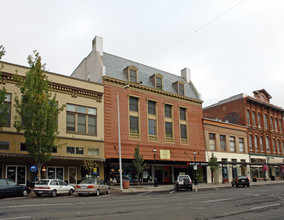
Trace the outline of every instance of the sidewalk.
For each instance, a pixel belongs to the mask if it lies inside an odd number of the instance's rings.
[[[111,186],[111,189],[112,193],[121,193],[146,192],[163,191],[167,191],[174,190],[174,188],[173,184],[168,184],[170,185],[158,185],[158,187],[154,187],[153,185],[138,185],[140,186],[135,185],[131,185],[130,184],[129,189],[126,189],[120,190],[120,186]],[[218,189],[219,188],[232,187],[230,183],[218,183],[214,184],[210,183],[200,183],[197,185],[193,185],[193,191],[198,191],[204,189],[210,189],[214,188]],[[283,189],[284,187],[284,180],[277,180],[273,181],[262,181],[254,182],[250,181],[250,185],[253,186],[262,185],[279,184],[283,184]]]

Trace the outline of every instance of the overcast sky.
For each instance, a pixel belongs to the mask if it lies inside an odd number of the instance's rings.
[[[39,51],[47,70],[64,75],[70,75],[79,64],[91,51],[91,41],[97,35],[103,37],[104,43],[104,51],[115,55],[141,63],[175,74],[180,76],[180,70],[186,67],[191,68],[191,79],[204,100],[203,107],[207,106],[234,95],[241,93],[253,96],[252,91],[264,88],[272,96],[271,103],[284,108],[284,0],[278,0],[140,0],[51,0],[47,1],[33,0],[0,0],[1,14],[0,44],[4,45],[6,49],[6,56],[1,60],[27,66],[27,57],[34,49]]]

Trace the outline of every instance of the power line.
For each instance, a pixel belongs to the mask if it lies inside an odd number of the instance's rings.
[[[156,54],[144,61],[145,62],[146,62],[162,54],[179,44],[189,38],[196,34],[200,31],[208,26],[226,14],[230,11],[244,2],[246,0],[241,0],[241,1],[231,7],[223,12],[219,15],[207,23],[203,25],[185,37],[178,41],[173,44],[160,52]]]

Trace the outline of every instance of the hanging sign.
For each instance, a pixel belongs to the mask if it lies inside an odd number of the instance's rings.
[[[37,167],[35,166],[31,166],[30,169],[31,172],[36,172],[37,171]]]

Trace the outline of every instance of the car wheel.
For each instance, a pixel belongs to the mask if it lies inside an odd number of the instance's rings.
[[[234,184],[232,184],[232,187],[234,187]]]
[[[37,198],[38,197],[41,197],[42,195],[43,194],[36,193]]]
[[[99,188],[98,190],[97,188],[96,195],[97,196],[101,195],[100,194]]]
[[[73,189],[70,189],[68,194],[71,195],[73,195],[74,191]]]
[[[175,185],[175,190],[178,191],[179,191],[178,187],[176,186]]]
[[[238,186],[240,185],[236,184],[236,188],[240,187]]]
[[[107,189],[107,194],[110,194],[110,188]]]
[[[52,198],[56,197],[57,193],[56,190],[54,190],[51,192],[51,196]]]
[[[250,184],[247,184],[247,187],[250,187]]]
[[[27,190],[23,190],[22,195],[24,196],[22,197],[27,197],[28,193]]]
[[[193,189],[192,187],[189,188],[191,192]]]

